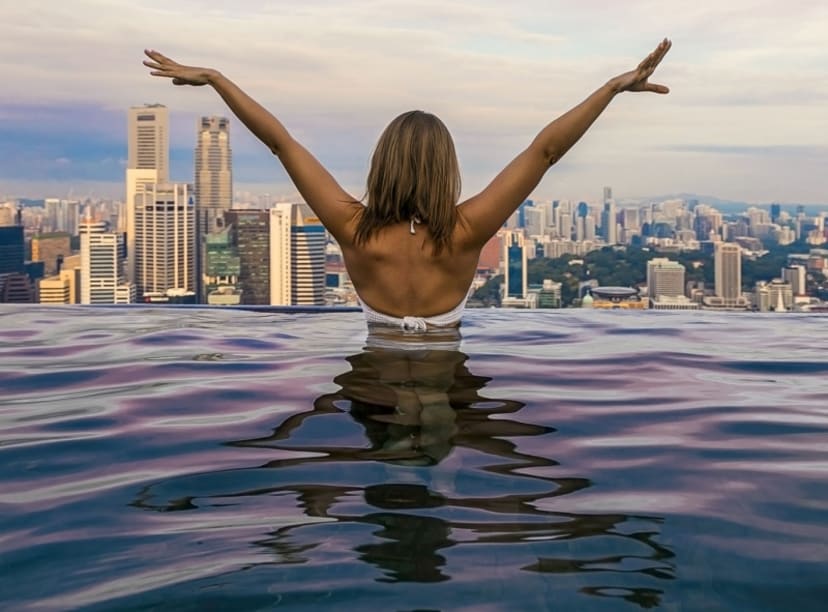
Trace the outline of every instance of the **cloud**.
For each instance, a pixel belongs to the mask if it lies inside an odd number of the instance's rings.
[[[828,160],[828,146],[808,146],[786,145],[753,146],[735,145],[691,145],[679,144],[662,150],[684,153],[694,153],[724,155],[757,156],[766,157],[789,158],[793,157],[800,158],[822,158]]]
[[[815,147],[828,129],[828,82],[823,75],[828,56],[823,33],[828,30],[828,4],[803,0],[775,3],[759,0],[700,1],[652,0],[562,2],[553,0],[396,2],[375,0],[308,0],[301,2],[190,0],[145,0],[140,3],[111,0],[76,0],[71,3],[33,0],[0,5],[4,34],[0,41],[0,67],[7,85],[0,120],[0,153],[29,161],[39,177],[51,169],[46,162],[65,155],[77,168],[104,159],[125,157],[125,108],[146,102],[162,102],[171,108],[173,157],[179,172],[187,177],[196,116],[228,113],[222,102],[208,89],[177,88],[149,76],[140,63],[143,47],[156,47],[180,61],[217,66],[278,115],[348,185],[361,186],[371,146],[386,123],[404,109],[424,108],[442,116],[456,137],[469,190],[479,189],[547,123],[618,72],[633,67],[663,35],[671,36],[676,44],[655,77],[672,88],[670,96],[629,95],[615,101],[584,139],[542,185],[543,196],[556,197],[563,191],[598,193],[609,175],[618,177],[617,189],[647,193],[651,177],[635,178],[638,164],[667,181],[685,182],[688,170],[677,158],[694,155],[693,147]],[[232,141],[239,175],[254,183],[285,179],[270,155],[234,122]],[[797,169],[789,197],[828,191],[820,174],[804,177]],[[710,191],[705,182],[727,184],[716,170],[699,165],[689,191]],[[675,142],[689,147],[672,155],[663,154]],[[119,169],[95,171],[116,181]],[[773,155],[784,166],[798,155]],[[768,179],[760,174],[751,180],[760,185]],[[725,149],[706,153],[732,157]],[[743,177],[729,187],[739,190]]]

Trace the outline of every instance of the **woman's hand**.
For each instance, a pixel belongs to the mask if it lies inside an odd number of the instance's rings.
[[[143,64],[148,67],[153,69],[151,73],[152,76],[171,78],[174,85],[183,85],[202,86],[208,84],[213,77],[218,74],[215,70],[206,68],[187,66],[179,64],[170,59],[159,52],[152,50],[145,50],[145,53],[151,60],[144,60]]]
[[[636,92],[641,91],[645,91],[663,94],[669,93],[669,89],[665,86],[651,83],[648,80],[658,65],[672,46],[672,42],[665,38],[652,53],[647,56],[638,66],[636,69],[618,76],[610,80],[609,84],[613,89],[617,93],[628,91]]]

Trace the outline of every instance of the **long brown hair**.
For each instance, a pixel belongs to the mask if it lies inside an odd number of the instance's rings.
[[[367,205],[357,225],[355,239],[358,244],[366,243],[376,231],[386,226],[416,218],[428,227],[432,237],[435,254],[450,246],[450,241],[457,218],[456,208],[461,188],[459,166],[453,141],[448,130],[441,120],[432,114],[417,110],[404,113],[393,120],[382,133],[374,151],[367,180]]]

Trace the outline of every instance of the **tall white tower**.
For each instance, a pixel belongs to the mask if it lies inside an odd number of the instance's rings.
[[[127,277],[131,282],[136,282],[135,239],[136,233],[135,220],[136,198],[139,191],[145,191],[154,184],[167,182],[169,177],[169,113],[165,106],[158,104],[151,104],[142,106],[131,107],[128,112],[128,156],[126,174],[126,215]]]
[[[139,298],[147,293],[164,293],[171,289],[195,291],[195,231],[194,202],[188,184],[165,183],[149,185],[139,185],[136,200],[134,221],[135,235],[133,256],[135,263],[135,281]]]
[[[107,222],[93,220],[88,217],[79,224],[81,244],[81,304],[114,304],[134,302],[135,294],[133,286],[124,282],[124,240],[122,234],[110,232]]]
[[[324,228],[310,210],[300,204],[280,203],[270,210],[270,304],[275,305],[324,305],[326,232]]]
[[[716,246],[714,261],[715,269],[715,296],[723,299],[725,305],[735,305],[741,296],[741,248],[738,244],[719,242]]]
[[[806,294],[806,270],[804,266],[800,265],[792,265],[782,268],[782,278],[791,284],[792,292],[794,296],[801,296]]]
[[[224,227],[224,213],[232,208],[233,197],[232,182],[232,161],[230,144],[229,121],[226,117],[209,116],[199,118],[197,125],[197,138],[194,156],[194,187],[196,223],[196,238],[198,251],[196,276],[199,286],[200,302],[206,302],[204,277],[206,265],[206,235],[222,231]]]
[[[168,109],[159,103],[129,108],[128,129],[128,160],[127,169],[149,169],[158,171],[158,180],[163,183],[169,179],[169,118]]]
[[[647,274],[648,296],[651,300],[656,300],[659,296],[672,297],[684,296],[685,267],[677,262],[664,258],[654,258],[647,263]]]

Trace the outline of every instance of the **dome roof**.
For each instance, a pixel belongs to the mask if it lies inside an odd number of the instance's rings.
[[[636,297],[640,294],[637,289],[629,287],[606,286],[594,288],[590,292],[596,297],[609,299],[616,298],[629,298]]]

